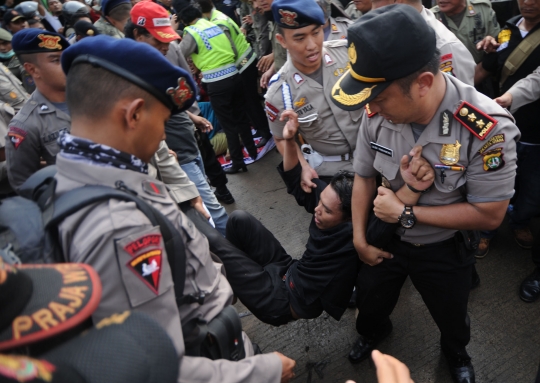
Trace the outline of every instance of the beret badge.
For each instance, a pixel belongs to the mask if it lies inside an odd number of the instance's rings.
[[[166,94],[170,95],[175,105],[182,107],[186,101],[190,99],[193,95],[193,91],[189,85],[184,78],[178,78],[178,87],[175,88],[171,87],[167,89]]]
[[[280,20],[281,23],[289,26],[294,27],[300,25],[295,20],[297,16],[298,16],[296,12],[286,11],[288,10],[279,9],[279,13],[282,17]]]
[[[61,37],[57,36],[53,36],[41,34],[37,36],[41,41],[38,46],[42,48],[53,50],[62,50],[62,46],[59,43],[61,39]]]

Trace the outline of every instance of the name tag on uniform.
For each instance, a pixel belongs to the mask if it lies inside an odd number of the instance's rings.
[[[372,149],[388,156],[393,157],[393,150],[389,148],[383,146],[373,142],[370,142],[371,148]]]

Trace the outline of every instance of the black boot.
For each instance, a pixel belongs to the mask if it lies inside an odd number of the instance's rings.
[[[217,187],[215,192],[214,193],[217,199],[221,202],[225,204],[231,204],[235,202],[235,201],[232,195],[228,189],[224,184],[223,186]]]
[[[245,172],[249,171],[248,170],[245,164],[236,164],[232,163],[234,164],[230,167],[223,170],[227,174],[235,174],[239,172],[241,170]]]
[[[369,338],[362,335],[359,336],[354,345],[348,356],[351,363],[355,364],[361,362],[369,357],[374,349],[378,343],[385,339],[391,332],[393,329],[393,325],[389,319],[382,329],[374,336]]]
[[[519,295],[522,300],[528,303],[531,303],[537,300],[540,296],[540,268],[537,267],[532,274],[527,277],[522,283],[520,287]]]

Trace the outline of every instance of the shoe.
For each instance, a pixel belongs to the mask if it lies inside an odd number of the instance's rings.
[[[481,238],[477,249],[474,255],[477,259],[481,259],[485,257],[488,253],[489,251],[490,239],[485,238]]]
[[[472,279],[471,287],[470,290],[472,290],[478,287],[480,283],[480,278],[475,266],[473,266]]]
[[[249,152],[250,157],[254,160],[252,161],[256,161],[258,157],[258,153],[256,149],[254,152]]]
[[[470,360],[458,360],[457,362],[449,364],[449,369],[453,382],[458,383],[475,383],[475,374],[473,366]]]
[[[258,148],[265,146],[269,139],[270,138],[264,137],[259,141],[260,142],[256,144],[255,147]]]
[[[534,242],[534,238],[529,228],[525,227],[526,228],[517,229],[513,230],[515,240],[517,243],[521,248],[528,249],[532,248],[533,242]]]
[[[231,204],[235,202],[235,201],[232,195],[226,186],[221,186],[223,187],[218,187],[214,193],[218,201],[219,201],[225,204]],[[247,167],[246,170],[247,172]]]
[[[234,164],[230,167],[223,170],[227,174],[235,174],[239,172],[241,170],[245,172],[249,171],[248,170],[245,164],[239,165]]]
[[[519,295],[522,300],[528,303],[531,303],[537,300],[540,296],[540,268],[537,267],[534,272],[525,279],[522,283],[520,287]]]
[[[353,347],[348,356],[351,363],[356,364],[361,362],[369,357],[370,357],[371,353],[377,345],[380,342],[386,338],[390,334],[393,329],[392,321],[388,320],[388,323],[385,327],[380,334],[373,339],[368,340],[364,336],[360,335],[353,346]]]

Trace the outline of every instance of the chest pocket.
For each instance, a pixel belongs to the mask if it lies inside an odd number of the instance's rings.
[[[162,295],[173,287],[173,281],[172,276],[159,227],[154,227],[115,241],[115,251],[122,281],[132,307],[137,307],[146,303]]]
[[[298,119],[300,132],[309,143],[309,139],[315,140],[328,138],[329,136],[328,132],[322,128],[322,120],[319,114],[318,109],[314,107],[310,103],[294,110],[299,115]]]
[[[378,152],[377,151],[374,161],[373,165],[376,170],[389,181],[394,191],[401,187],[401,177],[398,177],[399,168],[399,164],[392,162],[393,157],[390,157]]]
[[[60,149],[58,144],[57,141],[58,137],[65,132],[69,131],[68,130],[67,128],[63,128],[53,132],[47,132],[41,136],[41,141],[42,141],[47,152],[53,157],[57,155]]]

